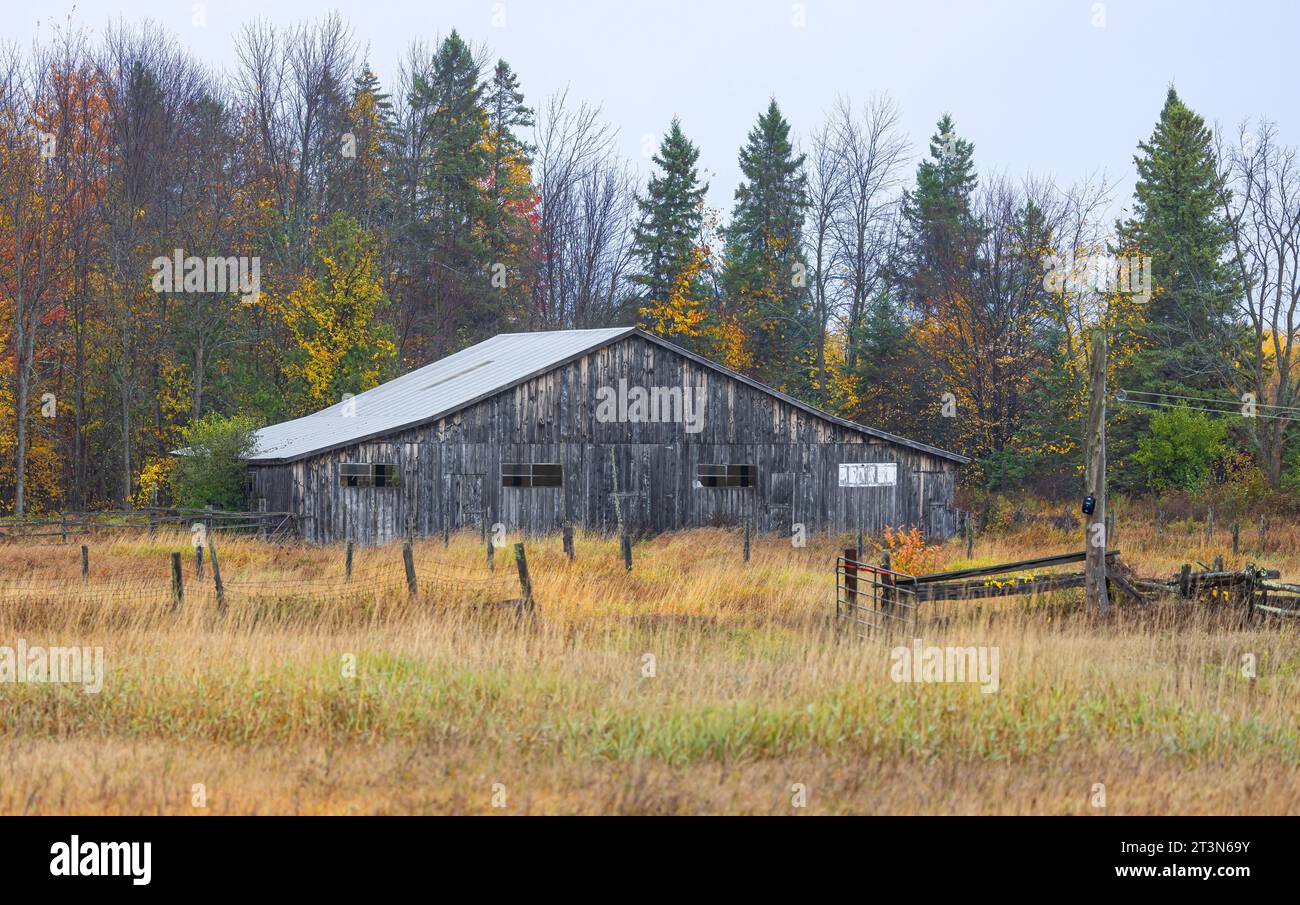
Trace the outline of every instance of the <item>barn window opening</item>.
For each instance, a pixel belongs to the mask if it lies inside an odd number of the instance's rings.
[[[400,473],[396,465],[391,463],[340,463],[340,486],[351,487],[393,487],[400,485]]]
[[[698,464],[697,469],[697,485],[703,487],[747,487],[754,486],[757,481],[757,466],[752,464]]]
[[[562,465],[553,463],[502,463],[502,487],[562,487]]]

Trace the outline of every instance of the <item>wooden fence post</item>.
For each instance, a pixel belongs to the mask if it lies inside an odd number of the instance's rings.
[[[532,584],[527,563],[524,544],[521,542],[514,545],[514,549],[520,584],[521,588],[522,604],[531,614],[535,609]]]
[[[214,585],[216,596],[217,604],[219,612],[224,613],[226,609],[226,605],[224,593],[224,585],[221,576],[217,555],[212,537],[209,534],[208,543],[209,558],[211,562]]]
[[[1105,531],[1106,545],[1108,549],[1116,543],[1116,515],[1112,512],[1108,512],[1106,518],[1106,529]]]
[[[61,537],[62,543],[66,544],[68,531],[67,526],[67,517],[66,513],[61,513]]]
[[[1190,578],[1191,570],[1190,564],[1184,563],[1181,568],[1179,578],[1179,589],[1180,597],[1185,599],[1191,597],[1191,582]]]
[[[881,555],[881,567],[884,571],[880,574],[880,599],[882,609],[887,610],[891,609],[894,601],[894,595],[892,589],[894,585],[891,564],[891,557],[889,549],[883,549]]]
[[[406,541],[403,546],[403,558],[408,589],[408,594],[411,599],[416,598],[418,588],[413,558],[413,551],[411,541]]]
[[[89,578],[89,559],[88,546],[83,544],[81,547],[81,552],[82,574],[83,580]]]
[[[1240,526],[1238,522],[1233,522],[1231,526],[1232,550],[1234,556],[1238,555],[1240,547],[1239,542]]]
[[[173,610],[180,611],[183,601],[183,592],[182,559],[181,553],[179,551],[171,553],[172,592],[173,602]]]
[[[195,555],[195,559],[196,579],[202,580],[204,573],[204,549],[201,544],[194,547]]]
[[[973,559],[973,548],[975,537],[975,532],[974,525],[968,512],[965,522],[966,546],[966,558],[969,560]]]
[[[626,534],[622,534],[620,540],[622,556],[626,570],[631,572],[633,564],[631,538]]]
[[[743,526],[743,559],[746,563],[750,561],[751,542],[751,524],[749,518],[745,518]]]
[[[1212,505],[1208,507],[1206,525],[1206,541],[1212,541],[1214,536],[1214,509]]]
[[[857,552],[855,548],[844,548],[843,557],[845,561],[844,571],[846,604],[850,606],[857,605]]]
[[[563,548],[570,562],[574,561],[575,556],[574,539],[572,526],[567,520],[563,527]]]
[[[354,551],[354,542],[350,540],[346,542],[345,553],[345,580],[350,581],[352,575]]]

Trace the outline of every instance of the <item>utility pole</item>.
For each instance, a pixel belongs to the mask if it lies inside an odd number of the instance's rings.
[[[1108,539],[1106,535],[1106,465],[1105,432],[1107,342],[1104,328],[1098,326],[1093,333],[1090,381],[1090,395],[1086,452],[1086,474],[1087,494],[1092,500],[1092,510],[1086,514],[1085,535],[1086,565],[1086,599],[1089,606],[1095,605],[1100,613],[1107,614],[1109,605],[1106,577],[1106,555]]]

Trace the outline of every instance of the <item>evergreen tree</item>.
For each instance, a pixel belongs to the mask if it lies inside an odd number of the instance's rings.
[[[489,240],[494,255],[499,255],[512,240],[518,240],[515,217],[520,207],[526,204],[532,193],[532,188],[528,181],[518,178],[521,170],[527,172],[531,148],[515,131],[533,127],[534,117],[533,110],[524,104],[524,96],[517,77],[507,62],[499,59],[486,92],[485,103],[488,120],[488,138],[490,145],[490,179],[489,186],[491,209]]]
[[[703,216],[703,201],[709,185],[700,181],[697,166],[699,152],[685,136],[675,117],[653,160],[661,172],[651,177],[644,197],[638,199],[641,217],[634,234],[633,255],[641,270],[632,280],[644,289],[643,305],[661,304],[668,299],[680,276],[692,264],[692,253],[700,242]]]
[[[929,146],[930,157],[918,164],[915,189],[904,194],[902,210],[904,233],[898,277],[905,288],[909,303],[918,311],[929,313],[944,296],[964,289],[976,266],[975,253],[981,238],[981,229],[973,212],[974,196],[978,183],[973,160],[973,143],[957,137],[952,117],[944,113]]]
[[[736,191],[732,220],[724,232],[727,243],[722,284],[727,304],[737,309],[738,320],[746,325],[748,356],[760,380],[796,394],[808,389],[816,331],[821,327],[814,322],[808,301],[807,268],[802,249],[802,226],[808,202],[803,154],[796,154],[790,138],[790,127],[773,99],[750,133],[738,159],[744,179]]]
[[[1133,217],[1118,226],[1118,255],[1150,258],[1153,294],[1146,307],[1145,350],[1136,358],[1130,381],[1156,393],[1212,389],[1223,384],[1225,371],[1233,362],[1230,315],[1238,289],[1225,262],[1231,239],[1220,212],[1221,185],[1211,131],[1201,117],[1188,108],[1171,86],[1151,140],[1139,143]]]
[[[499,328],[504,320],[507,299],[492,288],[493,264],[486,227],[491,217],[491,201],[484,189],[491,176],[488,135],[489,123],[480,68],[470,48],[454,30],[440,44],[427,72],[413,76],[411,104],[422,122],[417,164],[416,224],[410,232],[418,297],[408,306],[417,360],[426,361],[464,342],[477,340]]]

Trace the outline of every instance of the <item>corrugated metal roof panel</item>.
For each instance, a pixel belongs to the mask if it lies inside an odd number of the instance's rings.
[[[257,432],[257,448],[250,461],[265,464],[295,460],[441,418],[615,340],[639,332],[635,327],[501,334],[313,414],[264,428]],[[775,396],[816,416],[878,438],[966,464],[967,457],[831,415],[651,334],[641,333],[647,340],[665,346],[719,372]]]
[[[441,417],[633,331],[633,327],[501,334],[310,415],[258,430],[256,452],[249,461],[268,462],[291,460],[388,433]]]

